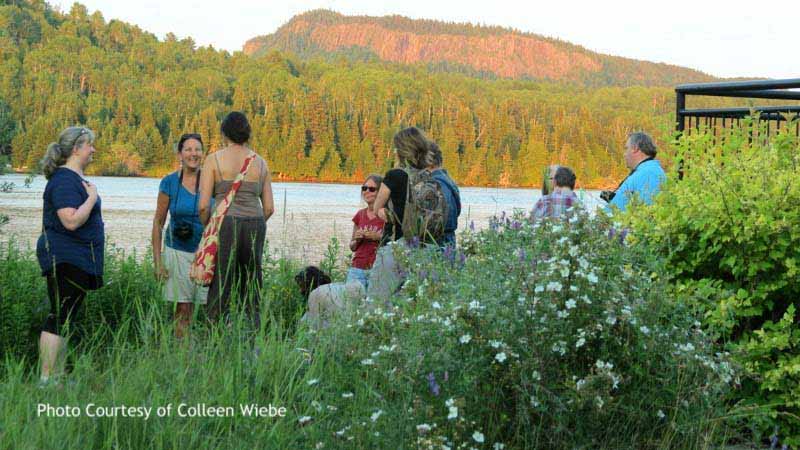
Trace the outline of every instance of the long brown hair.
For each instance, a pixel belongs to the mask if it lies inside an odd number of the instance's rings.
[[[410,166],[417,169],[424,169],[430,166],[434,163],[434,159],[431,149],[432,142],[428,139],[424,132],[415,127],[409,127],[400,131],[394,135],[393,142],[401,166]]]

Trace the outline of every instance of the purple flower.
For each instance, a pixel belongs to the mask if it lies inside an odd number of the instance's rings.
[[[406,243],[407,247],[415,249],[420,247],[420,240],[418,236],[412,236],[411,238],[406,241]]]
[[[520,262],[524,262],[527,256],[527,254],[524,248],[520,248],[518,252],[518,257]]]
[[[423,269],[421,271],[420,269],[419,275],[418,275],[420,279],[424,280],[425,279],[428,277],[428,273],[427,270]]]
[[[623,229],[619,236],[620,240],[620,243],[624,243],[629,231],[626,227],[625,229]]]
[[[449,377],[448,376],[448,371],[445,371],[444,374],[444,381],[447,382]]]
[[[432,372],[428,374],[427,378],[429,386],[429,388],[431,392],[434,396],[438,396],[440,392],[440,387],[436,381],[435,377],[433,372]]]
[[[608,240],[613,239],[616,233],[616,231],[614,227],[610,227],[608,233]]]
[[[432,270],[431,273],[430,278],[433,283],[437,283],[439,280],[438,273],[434,270]]]
[[[465,265],[466,259],[466,254],[462,252],[459,252],[459,261],[460,267],[463,267]]]
[[[475,231],[475,225],[474,220],[471,220],[470,223],[469,227],[470,231]]]
[[[513,230],[518,230],[520,229],[522,225],[520,221],[514,220],[511,224],[510,228]]]
[[[455,250],[453,246],[449,245],[447,245],[444,250],[443,255],[446,260],[452,263],[455,261]]]

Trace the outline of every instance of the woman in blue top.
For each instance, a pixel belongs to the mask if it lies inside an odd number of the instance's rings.
[[[37,255],[42,273],[46,277],[51,310],[45,321],[39,340],[41,367],[41,383],[47,383],[51,377],[62,373],[68,321],[72,319],[82,304],[87,292],[102,287],[104,246],[105,240],[100,200],[96,186],[84,178],[84,170],[93,159],[95,134],[87,127],[69,127],[61,132],[57,141],[50,144],[42,161],[43,172],[48,181],[43,196],[43,222],[42,233],[37,243]]]
[[[188,277],[194,254],[202,237],[203,227],[200,221],[198,203],[199,195],[200,168],[204,151],[200,134],[183,134],[177,145],[177,155],[181,165],[179,170],[166,176],[161,180],[152,230],[152,243],[155,273],[159,280],[164,281],[164,298],[168,301],[176,303],[175,318],[176,323],[175,334],[179,339],[185,336],[192,319],[195,304],[206,304],[208,289],[196,285]],[[169,212],[170,221],[163,240],[165,245],[162,258],[162,232],[167,216]]]

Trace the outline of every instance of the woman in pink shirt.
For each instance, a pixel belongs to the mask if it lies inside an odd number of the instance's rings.
[[[370,175],[361,187],[361,195],[367,206],[356,213],[352,220],[354,224],[352,236],[349,246],[353,254],[352,263],[347,276],[347,283],[354,282],[359,282],[366,288],[368,283],[369,271],[374,263],[378,246],[383,233],[385,222],[372,211],[372,207],[375,201],[378,190],[382,182],[382,177],[378,175]]]

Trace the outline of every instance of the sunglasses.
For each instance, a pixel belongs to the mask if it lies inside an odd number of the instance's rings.
[[[361,186],[361,191],[364,192],[368,191],[371,192],[375,192],[379,189],[375,187],[365,186]]]

